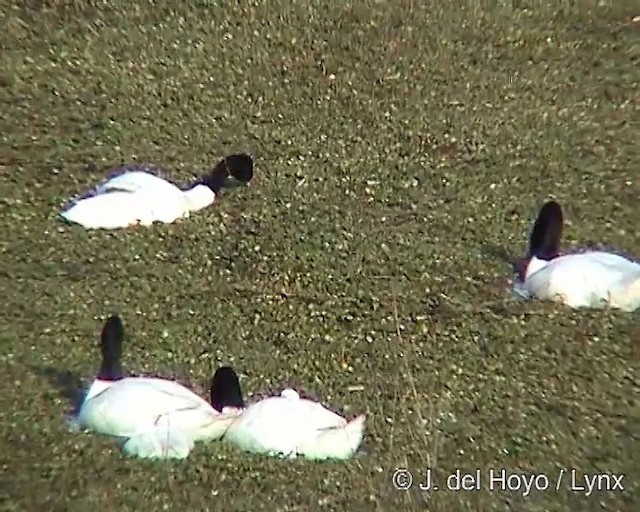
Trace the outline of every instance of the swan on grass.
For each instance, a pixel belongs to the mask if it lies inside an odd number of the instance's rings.
[[[513,289],[520,297],[560,302],[573,308],[595,308],[610,307],[630,312],[640,307],[640,264],[614,253],[602,251],[585,251],[560,255],[559,249],[563,226],[563,214],[561,206],[556,201],[549,201],[543,205],[534,224],[530,237],[528,256],[519,263],[518,276]]]
[[[177,382],[158,378],[142,377],[123,377],[120,361],[124,331],[120,318],[114,315],[107,320],[102,330],[101,341],[102,361],[99,373],[91,385],[72,423],[75,430],[87,430],[119,438],[123,443],[123,449],[126,454],[143,458],[165,459],[170,458],[186,458],[197,441],[207,441],[221,438],[235,417],[236,411],[219,412],[203,399]]]
[[[226,366],[218,369],[214,376],[211,389],[211,404],[220,412],[241,411],[231,424],[224,435],[223,440],[249,452],[286,458],[294,458],[298,456],[312,460],[336,459],[341,460],[347,459],[355,454],[362,442],[365,428],[365,416],[361,415],[350,421],[327,409],[319,403],[303,398],[293,389],[286,389],[278,396],[268,397],[246,406],[243,397],[237,374],[231,367]]]
[[[242,184],[248,184],[253,176],[253,162],[250,156],[245,154],[235,154],[222,159],[209,173],[187,188],[182,189],[154,174],[159,169],[148,165],[131,165],[118,169],[121,173],[103,183],[84,196],[73,202],[59,214],[65,221],[83,226],[88,229],[116,229],[136,225],[149,226],[155,222],[170,223],[182,218],[188,218],[191,212],[200,210],[212,204],[230,175]]]

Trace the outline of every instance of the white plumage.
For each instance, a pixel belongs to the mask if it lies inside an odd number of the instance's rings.
[[[224,440],[250,452],[293,458],[299,456],[311,459],[345,459],[351,457],[357,450],[363,439],[366,416],[362,415],[350,422],[316,402],[300,398],[295,390],[284,390],[281,395],[267,398],[248,406],[238,418],[234,420],[224,436]]]
[[[120,175],[98,186],[90,196],[77,201],[60,214],[67,221],[81,225],[88,229],[113,229],[122,228],[138,224],[148,226],[154,222],[171,223],[181,218],[187,218],[191,212],[201,209],[213,203],[215,198],[215,193],[204,185],[197,185],[193,188],[185,191],[159,177],[140,171],[134,171]]]
[[[583,253],[563,255],[548,261],[532,258],[524,282],[519,284],[521,290],[528,296],[543,300],[552,300],[561,302],[573,308],[599,308],[607,306],[631,312],[640,306],[640,265],[621,256],[606,252],[592,251]]]

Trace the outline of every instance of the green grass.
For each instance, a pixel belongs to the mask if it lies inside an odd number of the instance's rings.
[[[467,1],[239,2],[91,2],[87,1],[3,2],[1,11],[0,144],[0,372],[0,509],[9,511],[310,510],[558,511],[635,510],[640,502],[640,429],[638,316],[608,311],[575,312],[557,305],[515,302],[509,295],[510,266],[494,255],[498,247],[514,255],[522,254],[536,210],[548,196],[561,201],[567,213],[566,248],[598,241],[638,255],[638,171],[639,33],[630,23],[636,2]],[[129,333],[125,365],[131,372],[178,376],[204,394],[215,366],[231,362],[241,373],[244,387],[250,394],[292,383],[350,415],[368,413],[365,455],[343,464],[280,461],[242,454],[219,443],[199,446],[185,462],[153,463],[123,458],[113,440],[67,432],[64,419],[69,404],[52,375],[89,382],[98,367],[97,340],[104,318],[119,310]],[[254,186],[225,195],[215,207],[174,225],[104,234],[64,225],[55,217],[63,201],[100,181],[104,167],[134,160],[161,163],[176,181],[184,182],[230,151],[251,150],[257,161]],[[396,467],[408,467],[417,475],[429,466],[442,475],[454,470],[496,469],[548,475],[552,489],[530,494],[495,491],[430,493],[394,490],[390,478]],[[587,473],[625,473],[625,492],[583,494],[554,486],[560,467]]]

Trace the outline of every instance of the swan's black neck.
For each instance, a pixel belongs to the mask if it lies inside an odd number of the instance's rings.
[[[122,323],[120,319],[116,314],[107,319],[102,331],[101,340],[102,363],[97,378],[104,381],[115,381],[123,378],[121,362],[122,343],[124,336],[124,331]]]
[[[204,185],[208,187],[216,195],[218,195],[221,189],[224,187],[228,174],[219,172],[217,173],[212,173],[200,179],[195,185]]]
[[[554,201],[549,201],[543,205],[534,224],[530,237],[529,250],[529,258],[535,257],[544,260],[550,260],[558,256],[563,226],[563,214],[560,205]]]

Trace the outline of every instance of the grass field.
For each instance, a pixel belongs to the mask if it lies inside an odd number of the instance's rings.
[[[637,314],[575,311],[548,304],[517,302],[511,298],[509,256],[521,256],[538,207],[550,196],[562,202],[566,213],[565,248],[601,243],[638,255],[640,30],[629,23],[638,12],[635,1],[345,1],[157,2],[1,1],[0,291],[0,511],[324,510],[543,511],[637,511],[640,504],[640,334]],[[276,460],[243,454],[218,442],[199,446],[185,462],[149,462],[124,458],[112,439],[67,432],[65,388],[90,381],[100,365],[96,344],[103,321],[112,310],[122,313],[128,335],[124,365],[128,372],[178,377],[203,394],[217,365],[234,364],[250,395],[292,384],[350,416],[364,411],[368,416],[364,454],[344,464]],[[62,203],[100,181],[107,167],[132,160],[164,164],[174,181],[184,182],[230,152],[247,150],[256,157],[256,179],[249,189],[229,191],[214,207],[183,222],[117,232],[89,232],[60,223],[56,216]],[[428,466],[441,478],[455,469],[483,472],[480,492],[422,492],[417,483]],[[569,473],[555,490],[561,467],[588,474],[625,473],[624,492],[571,492]],[[548,476],[550,489],[530,492],[489,490],[488,470]],[[415,485],[403,493],[391,484],[395,467],[413,470]]]

